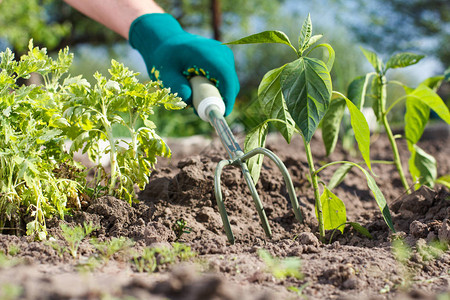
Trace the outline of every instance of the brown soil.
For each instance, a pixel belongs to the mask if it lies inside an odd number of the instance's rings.
[[[297,138],[288,146],[279,136],[275,135],[268,138],[268,147],[282,158],[292,176],[305,219],[304,224],[299,224],[293,215],[281,174],[272,163],[265,162],[257,187],[273,232],[273,239],[266,239],[250,194],[238,168],[226,167],[222,176],[223,193],[236,244],[228,244],[214,196],[213,183],[215,167],[220,160],[227,157],[217,139],[207,143],[189,140],[169,141],[175,156],[170,160],[161,161],[157,170],[152,173],[150,184],[139,196],[140,202],[131,206],[124,202],[111,197],[104,197],[91,202],[88,207],[63,220],[52,220],[48,223],[49,233],[59,244],[63,244],[59,224],[63,222],[73,225],[91,221],[100,227],[90,235],[104,241],[116,237],[128,237],[136,242],[134,249],[139,252],[145,247],[168,245],[177,239],[172,227],[178,219],[183,218],[191,232],[183,234],[179,241],[192,247],[199,255],[188,262],[170,265],[153,273],[140,273],[128,258],[116,255],[110,261],[83,273],[80,268],[98,254],[87,238],[81,243],[77,260],[67,253],[61,254],[46,243],[29,241],[27,237],[0,235],[0,250],[7,254],[8,262],[0,262],[0,294],[5,299],[306,299],[434,299],[438,297],[450,297],[450,251],[430,251],[429,245],[437,241],[448,244],[450,237],[450,195],[447,189],[438,186],[434,189],[422,188],[411,195],[405,195],[393,166],[377,164],[373,168],[377,181],[389,204],[397,233],[392,234],[384,222],[362,174],[354,169],[334,191],[346,204],[348,221],[358,222],[370,231],[373,238],[369,239],[349,227],[343,234],[335,232],[332,243],[319,243],[317,222],[313,213],[314,195],[307,178],[308,169],[301,140]],[[303,278],[276,279],[258,254],[258,249],[266,249],[274,256],[281,258],[294,256],[301,259]],[[448,131],[446,136],[422,142],[420,146],[438,160],[438,176],[450,173],[450,155]],[[356,161],[339,149],[327,158],[320,140],[314,139],[312,145],[316,163],[346,159]],[[371,145],[372,159],[387,160],[392,159],[386,138],[381,136]],[[411,258],[403,263],[394,257],[392,242],[400,236],[412,250]],[[327,183],[335,169],[329,168],[321,172],[321,179]],[[406,145],[400,143],[400,148],[406,168]],[[18,247],[19,254],[14,254],[11,250]],[[299,288],[300,292],[291,291],[290,287]],[[331,239],[331,232],[327,232],[327,239]]]

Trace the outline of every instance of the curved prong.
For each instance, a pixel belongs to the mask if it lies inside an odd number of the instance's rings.
[[[267,237],[271,238],[272,235],[269,223],[267,217],[263,208],[263,206],[258,194],[254,183],[247,166],[246,163],[242,162],[240,164],[244,177],[252,195],[257,211],[262,223],[263,228]]]
[[[303,222],[303,218],[298,202],[293,184],[290,176],[288,171],[286,167],[278,156],[277,156],[271,151],[267,149],[259,147],[252,150],[246,153],[239,158],[242,160],[246,160],[258,154],[262,154],[270,158],[277,166],[280,170],[284,178],[291,202],[296,219],[301,223]]]
[[[215,171],[214,184],[215,191],[215,195],[218,207],[222,220],[227,237],[230,244],[234,244],[235,242],[234,236],[232,232],[230,222],[229,222],[223,199],[222,200],[221,183],[221,176],[222,170],[224,166],[232,164],[232,161],[228,160],[223,160],[218,163]]]

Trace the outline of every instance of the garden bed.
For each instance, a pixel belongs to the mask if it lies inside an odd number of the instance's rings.
[[[138,195],[140,202],[131,206],[125,202],[111,197],[103,197],[92,201],[63,221],[52,219],[47,224],[49,235],[55,239],[54,244],[62,240],[60,222],[74,226],[90,222],[98,228],[89,235],[103,241],[124,236],[136,242],[131,248],[138,252],[147,247],[169,247],[178,239],[173,227],[181,218],[185,223],[185,232],[177,241],[189,245],[197,255],[181,263],[162,265],[152,273],[141,272],[130,257],[123,253],[116,253],[108,261],[92,266],[90,259],[98,257],[98,252],[87,237],[82,241],[76,258],[51,246],[47,243],[30,241],[26,236],[1,235],[0,248],[5,254],[5,261],[0,262],[0,284],[4,299],[75,299],[294,299],[390,299],[397,298],[432,299],[442,294],[450,294],[450,252],[436,250],[428,245],[434,241],[448,242],[450,238],[450,195],[447,189],[437,186],[433,189],[424,187],[410,195],[406,195],[393,165],[374,164],[373,169],[378,184],[389,204],[397,233],[390,232],[360,172],[351,172],[334,191],[346,204],[348,221],[357,222],[368,229],[373,238],[370,239],[347,227],[343,234],[327,232],[326,238],[332,243],[320,243],[318,237],[318,226],[314,212],[314,194],[307,177],[308,170],[302,141],[297,136],[288,146],[279,135],[270,135],[266,146],[280,156],[291,174],[305,220],[304,224],[299,224],[293,214],[281,174],[276,167],[266,160],[257,187],[273,232],[273,239],[266,238],[250,195],[239,169],[232,167],[225,168],[222,180],[224,199],[237,244],[229,245],[215,201],[213,186],[214,170],[218,162],[227,157],[219,141],[167,141],[174,155],[171,159],[160,161],[146,189]],[[450,155],[448,130],[444,130],[437,139],[430,139],[419,143],[424,150],[434,156],[438,164],[438,176],[450,173]],[[293,256],[300,258],[303,277],[290,276],[279,280],[261,257],[260,249],[265,249],[273,256],[281,259]],[[317,133],[311,143],[316,162],[358,159],[349,156],[339,148],[328,158]],[[371,148],[377,160],[392,160],[389,142],[383,135],[373,138]],[[409,255],[406,262],[393,254],[392,242],[400,238]],[[321,173],[321,179],[328,180],[332,175],[334,169],[328,168]],[[400,153],[407,157],[407,146],[399,141]]]

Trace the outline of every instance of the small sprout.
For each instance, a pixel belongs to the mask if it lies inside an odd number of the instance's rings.
[[[135,243],[131,240],[122,236],[118,238],[114,237],[110,240],[101,242],[96,239],[95,238],[91,239],[91,244],[99,251],[102,258],[104,262],[108,262],[115,254],[120,253],[126,254]]]
[[[295,257],[289,257],[282,259],[272,256],[267,250],[261,249],[258,252],[259,257],[265,262],[268,272],[272,274],[276,279],[285,279],[289,277],[293,277],[297,279],[302,279],[303,275],[301,272],[301,262],[299,258]]]
[[[303,294],[304,289],[309,285],[309,282],[307,282],[305,283],[299,287],[291,286],[290,285],[287,289],[291,291],[296,293],[299,296],[305,299],[307,299],[308,298],[304,295]]]
[[[191,232],[192,228],[188,227],[186,222],[183,218],[179,218],[172,226],[172,230],[173,230],[176,236],[175,242],[176,241],[178,241],[184,233],[188,234]]]
[[[12,256],[14,256],[20,253],[20,247],[17,245],[13,244],[8,246],[8,254]]]
[[[83,239],[95,230],[97,229],[91,222],[88,224],[83,222],[83,226],[79,225],[74,227],[71,227],[65,224],[61,224],[60,227],[62,231],[62,235],[68,246],[68,251],[75,259],[77,256],[77,252],[80,244]]]
[[[151,273],[156,271],[159,269],[180,261],[184,261],[196,256],[196,253],[192,251],[190,247],[184,244],[180,243],[173,243],[171,248],[166,247],[144,248],[142,255],[136,254],[134,255],[133,260],[136,267],[139,272],[146,272]]]

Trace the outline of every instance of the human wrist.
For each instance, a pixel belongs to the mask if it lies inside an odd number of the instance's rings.
[[[162,43],[173,36],[185,33],[178,21],[172,16],[166,13],[151,13],[142,15],[135,19],[132,23],[129,30],[129,42],[131,46],[141,52],[153,51]]]

